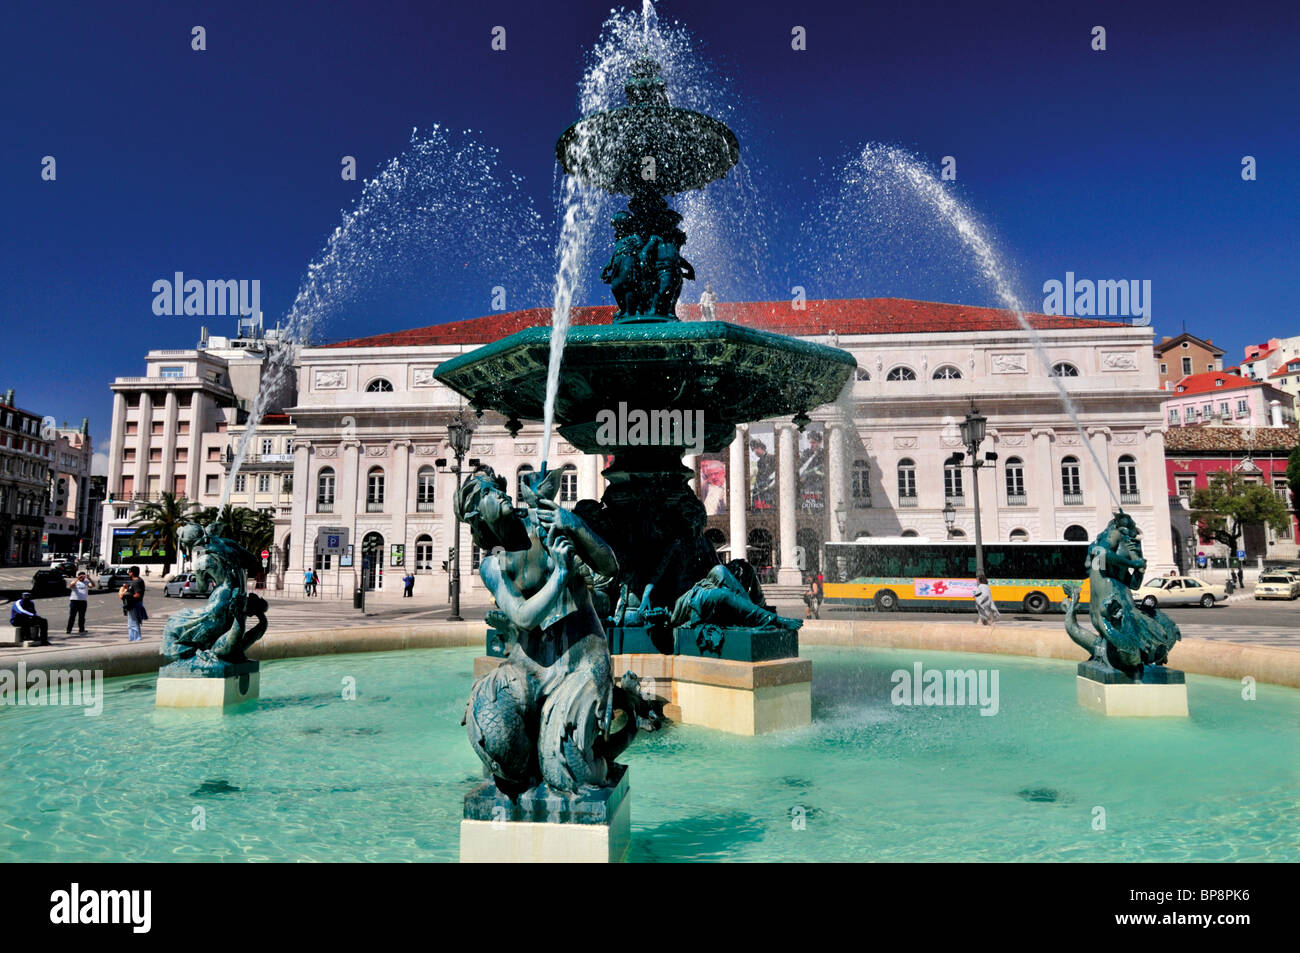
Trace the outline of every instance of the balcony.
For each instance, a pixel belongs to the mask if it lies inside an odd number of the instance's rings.
[[[1141,496],[1139,492],[1125,492],[1121,491],[1120,496],[1121,504],[1125,505],[1130,504],[1141,504]]]
[[[904,508],[909,507],[916,508],[919,504],[919,498],[914,495],[910,495],[906,496],[900,496],[898,503],[899,506]]]
[[[436,506],[434,501],[430,500],[431,501],[417,501],[416,512],[436,512]]]
[[[373,501],[367,501],[366,506],[366,513],[380,513],[384,512],[384,504],[381,500],[377,502]]]
[[[1080,506],[1084,505],[1084,498],[1082,493],[1063,493],[1063,504],[1067,506]]]
[[[945,503],[953,505],[955,507],[964,507],[966,504],[964,494],[953,495],[951,494],[945,494]]]
[[[1027,495],[1022,493],[1021,493],[1019,494],[1007,494],[1007,506],[1028,506]]]
[[[855,495],[853,498],[853,506],[856,508],[871,508],[872,504],[871,497],[868,495]]]
[[[334,503],[332,499],[327,501],[318,501],[316,508],[317,513],[334,513]]]

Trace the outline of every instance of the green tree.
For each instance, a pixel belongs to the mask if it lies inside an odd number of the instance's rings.
[[[1196,491],[1191,502],[1191,518],[1197,524],[1202,538],[1209,537],[1227,546],[1234,557],[1239,548],[1239,542],[1245,526],[1265,523],[1279,533],[1288,532],[1290,525],[1290,515],[1285,505],[1271,489],[1256,483],[1248,483],[1238,473],[1217,473],[1211,477],[1210,486]]]
[[[217,521],[222,523],[229,538],[252,553],[259,553],[261,549],[269,547],[274,537],[274,516],[270,509],[255,510],[248,508],[227,504],[219,510],[214,507],[206,507],[196,512],[195,521],[206,527]]]
[[[137,528],[132,537],[132,543],[137,546],[143,541],[148,540],[161,543],[164,551],[163,575],[167,574],[171,565],[176,560],[178,532],[183,526],[192,521],[197,504],[173,493],[163,492],[158,501],[143,503],[129,524]]]

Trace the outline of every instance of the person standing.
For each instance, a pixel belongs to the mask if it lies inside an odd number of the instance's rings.
[[[79,571],[75,579],[69,582],[70,598],[66,634],[71,634],[74,621],[78,624],[79,634],[86,634],[86,625],[85,620],[88,603],[88,596],[91,586],[91,581],[85,571]]]
[[[128,640],[133,642],[142,640],[141,623],[148,618],[143,601],[146,588],[138,566],[132,566],[129,570],[130,581],[122,587],[121,596],[123,603],[123,611],[127,618]]]
[[[11,607],[11,625],[20,629],[20,638],[26,641],[35,641],[43,645],[48,645],[48,620],[39,615],[30,592],[23,592],[20,597]]]
[[[413,597],[413,589],[415,578],[413,574],[408,570],[402,580],[404,585],[404,590],[403,597]]]
[[[974,593],[974,599],[979,623],[983,625],[994,625],[1001,615],[997,608],[989,585],[986,576],[981,574],[978,578],[978,582]]]

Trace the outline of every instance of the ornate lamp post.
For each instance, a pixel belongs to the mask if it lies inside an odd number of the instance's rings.
[[[976,575],[985,575],[980,509],[979,486],[979,469],[987,462],[979,456],[979,448],[986,435],[987,418],[976,410],[972,404],[971,410],[960,425],[961,436],[971,460],[968,465],[972,470],[974,519],[976,554]],[[996,461],[996,454],[988,454],[988,462]],[[960,466],[961,454],[953,454]]]
[[[950,499],[946,504],[943,513],[947,533],[945,537],[951,539],[956,517],[956,511]]]
[[[842,500],[837,505],[834,510],[834,516],[839,533],[840,539],[843,540],[847,523],[848,508]]]
[[[473,432],[473,428],[462,412],[448,426],[448,437],[450,446],[455,457],[455,488],[453,492],[459,492],[461,483],[462,461],[469,451]],[[454,532],[451,565],[451,574],[452,606],[449,621],[463,621],[460,612],[460,565],[459,561],[460,523],[457,519],[454,523]]]

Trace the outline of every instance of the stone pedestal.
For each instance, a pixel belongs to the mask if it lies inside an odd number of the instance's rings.
[[[1079,663],[1076,680],[1078,704],[1108,716],[1183,717],[1189,715],[1184,672],[1161,666],[1145,666],[1140,677],[1131,676],[1095,661]]]
[[[169,665],[160,670],[157,684],[156,707],[167,708],[223,709],[254,701],[260,696],[259,662],[251,661],[231,666],[234,673],[224,677],[182,673]]]
[[[741,735],[757,735],[811,725],[811,685],[812,663],[807,659],[793,658],[756,662],[676,656],[673,661],[672,704],[665,707],[665,716],[680,723],[699,725]]]
[[[580,795],[553,792],[543,783],[512,800],[500,792],[491,779],[475,787],[466,797],[460,835],[460,862],[465,863],[617,863],[623,861],[629,845],[631,805],[627,767],[616,765],[623,774],[616,785]]]

